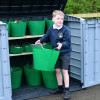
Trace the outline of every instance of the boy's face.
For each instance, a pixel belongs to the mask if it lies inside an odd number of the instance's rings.
[[[64,16],[60,15],[56,15],[56,16],[52,18],[52,20],[57,27],[61,27],[63,24]]]

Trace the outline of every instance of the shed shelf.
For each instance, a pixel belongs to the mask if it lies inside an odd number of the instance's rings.
[[[25,53],[15,54],[9,54],[10,57],[17,56],[28,55],[34,54],[31,52],[23,52]]]
[[[33,38],[42,37],[44,35],[27,35],[23,37],[9,37],[8,40],[12,40],[19,39],[24,39]]]

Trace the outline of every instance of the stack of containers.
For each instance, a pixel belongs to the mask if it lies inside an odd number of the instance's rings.
[[[58,85],[56,75],[55,70],[51,71],[42,71],[42,74],[45,86],[47,88],[53,89],[58,87]],[[42,46],[46,49],[52,49],[52,47],[51,43],[46,43],[48,44]],[[48,29],[50,27],[52,23],[50,23],[49,22],[49,20],[46,22],[48,26]],[[51,19],[50,21],[51,22]],[[47,22],[48,22],[48,23],[47,23]]]
[[[51,43],[48,43],[42,46],[46,49],[39,49],[33,48],[33,62],[34,64],[33,65],[34,69],[39,70],[42,72],[43,81],[46,88],[48,88],[53,89],[58,87],[58,85],[56,75],[54,68],[55,65],[59,54],[59,51],[52,50],[52,46]],[[46,29],[47,29],[51,26],[53,25],[53,21],[51,20],[46,19],[45,21],[46,23]]]
[[[54,68],[55,65],[58,57],[59,55],[59,51],[52,50],[52,46],[51,43],[46,43],[48,44],[42,46],[46,49],[44,49],[42,50],[34,48],[33,51],[33,61],[34,69],[29,65],[24,66],[24,73],[27,84],[31,86],[35,86],[42,85],[44,81],[44,84],[47,89],[48,88],[53,89],[58,87],[56,76],[56,74]],[[28,27],[30,35],[41,35],[45,33],[45,26],[46,24],[46,29],[47,29],[54,24],[52,20],[50,20],[46,19],[46,20],[35,21],[21,22],[17,21],[19,22],[9,22],[10,26],[10,30],[12,38],[13,37],[18,37],[25,36],[26,30],[26,26],[28,23]],[[30,43],[29,45],[25,45],[24,48],[25,49],[21,48],[17,47],[19,46],[11,47],[10,48],[10,53],[14,53],[16,54],[20,52],[20,53],[24,51],[27,52],[31,52],[32,50]],[[19,48],[19,51],[16,51],[16,49],[18,50]],[[48,54],[48,58],[47,56]],[[46,62],[45,60],[46,58]]]
[[[58,87],[58,85],[56,75],[54,68],[55,65],[58,57],[59,55],[59,51],[52,50],[52,45],[49,43],[48,43],[42,47],[46,48],[44,49],[39,49],[33,48],[33,62],[34,64],[33,65],[34,69],[39,70],[42,72],[42,75],[45,87],[50,89],[54,89]]]
[[[15,89],[20,88],[21,84],[22,74],[22,68],[20,67],[13,67],[15,66],[11,67],[11,81],[12,89]]]
[[[47,29],[55,23],[51,20],[47,19],[45,19],[46,23],[46,27]]]
[[[27,21],[9,21],[10,27],[10,31],[11,37],[20,37],[25,36],[26,32]]]
[[[27,52],[32,52],[32,48],[31,44],[27,44],[25,45],[24,46],[24,51]]]
[[[41,71],[39,71],[32,68],[34,67],[30,67],[32,66],[28,64],[24,66],[24,73],[26,81],[29,86],[39,86],[43,84],[42,74]]]
[[[10,54],[18,54],[23,52],[24,50],[23,46],[17,45],[11,45],[10,47],[9,45],[9,50]]]
[[[30,35],[43,35],[45,32],[45,20],[41,20],[43,19],[40,20],[36,21],[38,20],[28,21],[28,28]]]

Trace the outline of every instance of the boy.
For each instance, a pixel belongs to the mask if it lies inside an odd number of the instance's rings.
[[[59,51],[60,49],[60,54],[58,58],[57,62],[55,66],[56,75],[58,84],[58,88],[53,91],[49,92],[53,94],[62,93],[64,92],[64,98],[67,99],[71,98],[70,97],[69,86],[69,82],[68,67],[70,63],[71,46],[71,40],[70,31],[68,27],[64,25],[63,24],[64,18],[64,14],[63,12],[59,10],[55,10],[52,14],[52,20],[54,23],[54,25],[50,27],[45,35],[34,43],[36,44],[50,41],[54,49],[56,46]],[[64,77],[64,91],[63,90],[63,84],[62,79],[61,70],[62,68],[62,72]]]

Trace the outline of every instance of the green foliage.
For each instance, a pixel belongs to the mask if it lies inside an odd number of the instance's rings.
[[[88,18],[83,18],[87,20],[90,19],[100,19],[100,17],[86,17]]]
[[[90,13],[100,13],[100,0],[68,0],[68,1],[65,7],[64,12],[66,14],[77,14]]]

